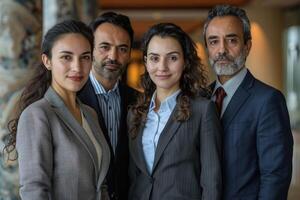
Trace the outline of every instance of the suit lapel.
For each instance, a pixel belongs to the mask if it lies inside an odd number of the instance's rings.
[[[106,141],[102,131],[99,126],[98,127],[96,123],[95,125],[96,120],[91,114],[90,112],[85,109],[85,107],[82,107],[82,110],[83,114],[87,121],[90,127],[95,138],[100,145],[101,147],[102,152],[100,172],[98,176],[98,182],[97,186],[99,190],[100,189],[102,181],[103,181],[108,170],[110,159],[110,150],[108,144],[104,141]]]
[[[165,149],[169,143],[171,139],[175,134],[177,131],[177,130],[181,124],[181,122],[180,122],[175,119],[175,115],[177,111],[178,107],[178,105],[177,103],[169,118],[167,123],[164,128],[160,136],[155,153],[154,164],[153,162],[152,172],[154,171]]]
[[[139,169],[145,174],[149,175],[149,173],[147,169],[145,158],[143,153],[142,140],[143,132],[144,128],[144,124],[143,126],[141,126],[138,132],[138,134],[136,138],[130,140],[132,144],[133,145],[130,145],[132,148],[130,153],[132,154],[132,157],[134,160]]]
[[[105,123],[101,110],[99,106],[98,99],[97,95],[96,95],[90,79],[88,79],[88,80],[84,87],[83,88],[79,93],[79,97],[84,104],[88,105],[93,108],[96,112],[97,113],[100,126],[105,135],[108,137],[107,133],[107,129]],[[106,140],[109,141],[111,140]]]
[[[228,126],[236,115],[236,114],[244,104],[250,95],[249,91],[248,90],[252,87],[254,80],[254,78],[250,72],[248,71],[245,77],[245,78],[233,96],[228,105],[221,119],[224,129]]]
[[[92,142],[89,137],[85,131],[76,120],[71,113],[67,108],[62,100],[54,90],[53,90],[50,86],[45,95],[45,99],[50,103],[54,111],[57,115],[62,121],[71,131],[78,139],[83,145],[84,147],[87,151],[91,158],[93,162],[95,170],[95,174],[98,174],[98,169],[99,169],[96,150]]]

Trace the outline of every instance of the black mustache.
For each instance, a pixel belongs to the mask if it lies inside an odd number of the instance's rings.
[[[116,65],[120,65],[118,66],[122,65],[116,60],[109,60],[103,63],[106,65],[110,65],[108,64]]]

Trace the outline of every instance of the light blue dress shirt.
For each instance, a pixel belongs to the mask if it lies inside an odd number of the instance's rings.
[[[244,79],[247,73],[247,68],[245,67],[233,77],[229,80],[224,83],[224,85],[221,84],[217,78],[216,82],[215,87],[213,91],[212,100],[215,101],[215,93],[217,88],[219,87],[223,87],[224,91],[225,89],[226,94],[225,98],[223,100],[222,107],[221,116],[223,115],[231,99],[238,88]]]
[[[149,111],[147,115],[147,119],[144,130],[143,129],[142,143],[144,156],[147,166],[149,172],[151,174],[154,161],[155,153],[159,138],[170,116],[176,105],[176,99],[181,90],[178,90],[170,96],[165,99],[161,104],[159,109],[156,113],[155,110],[154,112],[155,106],[156,91],[153,95],[150,103],[149,110]]]

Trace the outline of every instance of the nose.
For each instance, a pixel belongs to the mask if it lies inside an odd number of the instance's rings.
[[[109,53],[108,58],[111,60],[117,60],[118,53],[116,48],[111,48],[110,52]]]
[[[166,58],[162,58],[158,64],[158,70],[161,71],[166,71],[168,67],[167,59]]]
[[[73,60],[71,67],[72,71],[79,72],[81,71],[81,65],[80,58],[77,58]]]
[[[226,41],[225,40],[221,40],[219,44],[219,46],[218,53],[224,55],[222,54],[226,54],[228,52],[227,47]]]

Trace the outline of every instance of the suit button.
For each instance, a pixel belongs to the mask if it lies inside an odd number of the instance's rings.
[[[150,178],[150,183],[153,184],[154,182],[154,178]]]

